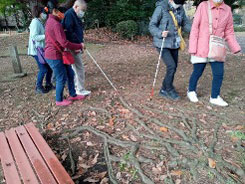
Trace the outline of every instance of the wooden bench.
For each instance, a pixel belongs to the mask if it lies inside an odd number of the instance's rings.
[[[44,139],[41,135],[36,127],[31,123],[26,125],[11,129],[4,132],[0,132],[0,158],[3,171],[5,179],[7,184],[59,184],[74,184],[71,178],[68,174]]]

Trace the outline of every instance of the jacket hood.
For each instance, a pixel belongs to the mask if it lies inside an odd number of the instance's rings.
[[[168,0],[158,0],[156,3],[156,7],[160,6],[165,8],[169,7],[168,2]]]

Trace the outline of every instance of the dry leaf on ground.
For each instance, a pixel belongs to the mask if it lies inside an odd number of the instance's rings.
[[[183,173],[183,171],[179,170],[173,170],[172,172],[171,170],[171,175],[176,176],[181,176]]]
[[[209,166],[211,168],[215,168],[216,166],[216,161],[210,158],[208,158]]]
[[[164,133],[168,132],[168,128],[164,127],[160,127],[160,131]]]

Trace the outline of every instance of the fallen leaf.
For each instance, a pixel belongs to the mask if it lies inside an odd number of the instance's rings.
[[[179,179],[178,178],[175,182],[175,184],[181,184],[181,180]]]
[[[91,142],[88,142],[86,143],[88,147],[89,145],[91,147],[96,145]]]
[[[79,156],[78,159],[78,160],[82,162],[84,160],[83,157]]]
[[[238,137],[232,136],[231,137],[232,142],[236,142],[240,139]]]
[[[79,164],[80,169],[81,168],[88,169],[92,167],[92,166],[84,164],[85,163],[83,163]]]
[[[118,110],[120,111],[119,112],[123,114],[128,114],[130,111],[128,109],[122,108]]]
[[[73,139],[72,138],[70,142],[73,143],[82,141],[81,140],[81,138],[79,137],[77,137]]]
[[[105,126],[96,126],[97,129],[101,130],[105,129]]]
[[[137,138],[133,135],[130,135],[130,139],[135,142],[137,142]]]
[[[208,158],[209,166],[211,168],[215,168],[216,166],[216,161],[210,158]]]
[[[114,118],[110,118],[109,123],[110,128],[111,127],[114,127],[114,122],[115,118],[113,117]]]
[[[207,124],[207,121],[203,120],[205,119],[200,119],[200,123],[201,122],[205,124]]]
[[[68,154],[67,152],[65,153],[61,156],[62,161],[63,161],[67,158]]]
[[[101,179],[105,177],[107,173],[107,171],[100,173],[97,175],[96,176]]]
[[[165,175],[161,175],[159,179],[161,180],[159,181],[163,181],[169,176]]]
[[[91,177],[89,177],[85,179],[82,181],[87,182],[94,183],[95,182],[99,182],[99,179],[95,179]]]
[[[109,179],[107,178],[103,178],[100,183],[101,184],[108,184],[109,183]]]
[[[95,165],[97,163],[97,159],[98,159],[99,154],[100,153],[96,154],[95,158],[93,159],[91,163],[93,164],[91,165]]]
[[[179,170],[173,170],[172,172],[171,170],[171,175],[176,176],[181,176],[183,173],[183,171]]]
[[[122,138],[125,140],[129,141],[130,140],[128,136],[124,135],[122,135]]]
[[[168,132],[168,128],[164,127],[160,127],[160,131],[165,133]]]
[[[71,178],[74,180],[76,180],[82,176],[79,174],[76,175]]]
[[[153,167],[152,170],[153,174],[157,175],[160,174],[161,174],[162,170],[163,169],[159,168]]]
[[[118,172],[116,175],[116,179],[119,180],[123,177],[122,176],[121,172]]]
[[[93,111],[89,114],[92,116],[96,116],[96,112],[94,111]]]
[[[49,130],[54,128],[53,124],[51,123],[50,122],[47,126],[48,131]]]
[[[243,125],[239,125],[234,129],[239,130],[245,130],[245,126]]]

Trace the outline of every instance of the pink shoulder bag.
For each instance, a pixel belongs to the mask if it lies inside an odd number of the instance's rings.
[[[226,43],[224,39],[224,38],[217,36],[216,37],[213,33],[213,23],[212,19],[211,6],[209,1],[207,1],[208,5],[208,9],[209,23],[209,28],[210,36],[209,45],[209,49],[208,58],[212,59],[216,61],[224,62],[226,58],[226,54],[227,50]]]

